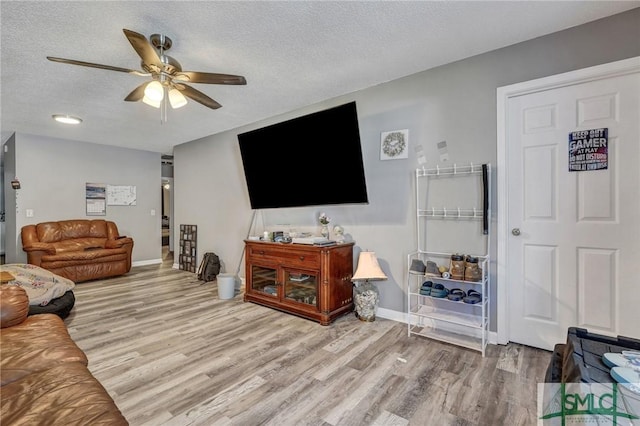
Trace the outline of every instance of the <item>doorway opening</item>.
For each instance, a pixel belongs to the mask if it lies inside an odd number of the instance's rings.
[[[173,252],[173,237],[172,239],[173,220],[173,156],[169,155],[162,155],[161,160],[162,171],[161,188],[162,211],[161,230],[162,245],[163,251]]]
[[[161,226],[162,230],[162,246],[169,246],[170,238],[170,213],[171,187],[171,183],[169,179],[163,178],[162,189],[162,222]]]

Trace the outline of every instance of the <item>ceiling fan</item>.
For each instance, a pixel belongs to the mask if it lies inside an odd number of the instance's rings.
[[[122,72],[144,77],[151,77],[152,79],[136,87],[124,100],[133,102],[142,101],[159,109],[163,102],[169,102],[174,109],[186,105],[186,97],[212,109],[216,109],[222,107],[219,103],[203,93],[185,83],[195,83],[237,85],[246,85],[246,79],[242,76],[226,74],[200,72],[192,71],[183,71],[179,62],[165,53],[172,45],[172,41],[169,37],[158,34],[151,35],[148,41],[144,35],[127,29],[122,29],[125,35],[141,59],[141,67],[143,71],[56,57],[47,56],[48,60],[56,62]]]

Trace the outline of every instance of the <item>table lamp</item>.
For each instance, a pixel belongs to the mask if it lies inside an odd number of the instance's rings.
[[[375,320],[375,313],[379,297],[379,291],[371,281],[380,280],[385,280],[388,278],[381,269],[374,252],[364,251],[359,254],[358,264],[355,273],[351,279],[356,285],[354,292],[354,301],[356,309],[356,316],[362,321],[370,322]]]

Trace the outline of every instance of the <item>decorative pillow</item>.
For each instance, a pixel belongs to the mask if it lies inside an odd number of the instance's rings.
[[[16,278],[9,283],[24,288],[29,298],[29,305],[36,305],[45,306],[53,299],[60,297],[66,292],[73,289],[76,285],[73,281],[53,273],[43,268],[29,264],[8,264],[2,265],[2,269],[12,274]]]

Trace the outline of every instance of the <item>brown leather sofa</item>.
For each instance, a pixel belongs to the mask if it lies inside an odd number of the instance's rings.
[[[27,262],[45,269],[74,281],[79,282],[125,274],[130,271],[133,245],[133,240],[129,237],[120,237],[116,223],[111,221],[78,219],[52,222],[46,222],[22,227],[21,235],[23,248],[27,253]]]
[[[0,288],[0,420],[3,425],[21,426],[42,425],[129,425],[108,393],[87,368],[88,362],[87,357],[71,338],[64,323],[56,314],[27,315],[29,309],[28,298],[24,289],[16,285],[2,284]]]

